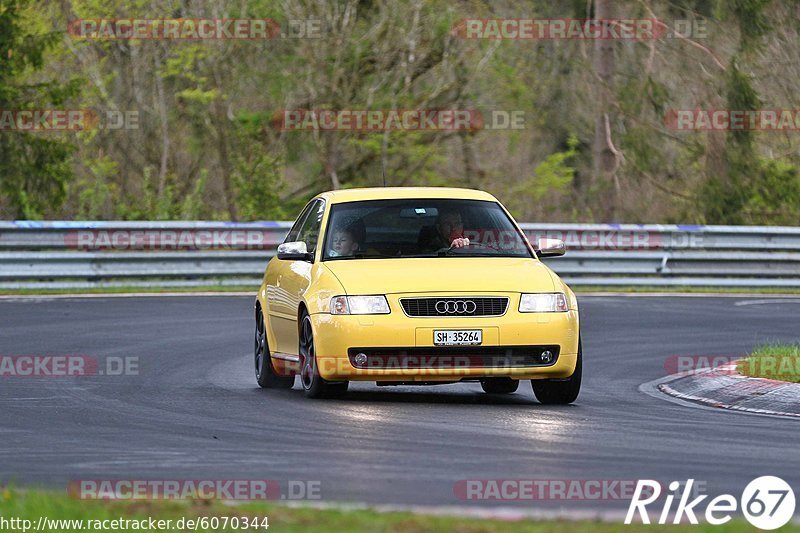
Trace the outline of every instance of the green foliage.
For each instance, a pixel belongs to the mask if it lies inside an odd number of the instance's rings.
[[[706,222],[720,224],[771,223],[800,212],[800,207],[797,203],[784,205],[784,200],[796,197],[797,181],[797,168],[787,162],[770,161],[756,155],[756,132],[744,129],[728,132],[725,153],[727,174],[719,176],[708,175],[699,192],[698,200]],[[758,108],[763,104],[753,85],[753,81],[749,75],[741,71],[734,58],[728,71],[726,95],[728,108],[734,110],[752,110]]]
[[[59,208],[65,198],[66,183],[74,176],[70,159],[75,147],[59,137],[60,133],[28,133],[17,131],[0,132],[0,154],[2,161],[0,168],[0,191],[8,211],[18,218],[42,218]],[[58,33],[38,33],[33,29],[36,7],[16,0],[0,0],[0,109],[15,111],[26,109],[45,109],[52,106],[59,106],[78,93],[78,82],[71,80],[63,84],[52,81],[28,82],[27,77],[44,67],[46,51],[56,45]]]
[[[564,191],[570,184],[574,178],[576,170],[573,165],[579,154],[579,139],[574,135],[570,135],[566,141],[566,150],[552,153],[539,163],[535,168],[532,175],[527,179],[521,180],[507,192],[506,204],[513,213],[518,214],[531,205],[536,205],[549,193],[559,193]]]
[[[203,200],[207,179],[206,171],[201,171],[190,192],[184,195],[180,194],[176,185],[174,174],[168,174],[161,188],[154,176],[154,171],[151,166],[144,169],[139,188],[133,193],[114,195],[113,208],[113,218],[128,220],[172,220],[206,218],[212,219],[217,217],[203,209]]]
[[[25,520],[18,524],[36,524],[43,516],[53,525],[49,529],[67,533],[90,529],[98,529],[116,520],[136,520],[127,524],[132,530],[134,525],[146,527],[148,520],[170,521],[173,530],[180,521],[192,520],[197,532],[231,533],[249,517],[251,522],[277,530],[276,523],[284,533],[313,533],[373,531],[449,531],[483,533],[502,533],[510,530],[508,518],[488,518],[403,511],[386,512],[372,509],[320,508],[309,506],[291,506],[265,501],[244,502],[234,507],[221,500],[142,501],[137,499],[127,500],[82,500],[69,496],[65,490],[48,492],[27,487],[23,490],[11,486],[0,490],[0,516]],[[566,530],[597,533],[615,533],[621,530],[620,524],[595,520],[545,520],[526,517],[513,521],[513,530],[519,533],[547,533]],[[666,530],[677,533],[735,533],[753,530],[752,526],[742,518],[735,518],[723,526],[682,524],[662,527],[638,524],[625,526],[626,533],[644,533]],[[793,521],[780,529],[785,533],[797,533],[800,529]],[[238,518],[235,522],[224,517]]]
[[[218,218],[209,214],[206,208],[206,203],[204,199],[206,195],[206,188],[208,180],[208,171],[202,168],[190,191],[185,195],[180,203],[180,209],[178,218],[186,220],[195,220],[207,218]]]
[[[715,0],[672,0],[667,6],[670,14],[676,18],[686,18],[687,16],[695,14],[704,17],[712,17],[713,15]]]
[[[728,224],[796,224],[800,216],[800,170],[796,164],[788,160],[769,159],[756,155],[756,132],[750,129],[728,132],[725,155],[728,174],[721,176],[707,176],[698,196],[707,223]],[[736,61],[732,61],[727,75],[727,108],[735,110],[753,110],[762,106],[762,101],[755,89],[751,77],[739,69]]]
[[[87,162],[87,166],[91,174],[85,177],[80,177],[69,185],[71,195],[77,199],[76,218],[86,220],[98,220],[108,218],[112,215],[112,207],[117,199],[118,189],[112,178],[117,174],[118,164],[110,156],[102,156]]]
[[[753,110],[760,107],[761,101],[752,83],[751,77],[746,73],[741,71],[735,61],[732,61],[728,72],[726,96],[728,109],[737,110]],[[748,130],[739,130],[731,132],[731,139],[736,146],[735,151],[740,154],[743,149],[748,152],[752,149],[754,132]]]
[[[167,175],[161,193],[153,175],[153,168],[149,167],[145,169],[138,190],[133,194],[123,194],[113,178],[118,174],[118,164],[107,155],[86,162],[86,166],[91,173],[90,177],[81,177],[70,184],[69,195],[75,199],[76,218],[88,220],[117,219],[142,220],[162,220],[216,218],[206,208],[204,200],[208,178],[208,171],[201,170],[191,189],[182,194],[178,192],[174,174]]]
[[[759,169],[758,180],[746,191],[747,197],[743,209],[743,217],[746,223],[763,223],[785,225],[796,225],[800,219],[800,168],[786,161],[761,159],[759,163]]]
[[[534,200],[539,200],[548,192],[562,190],[572,182],[576,169],[569,165],[570,160],[576,156],[579,142],[576,136],[572,135],[567,139],[567,150],[554,153],[546,157],[534,170],[532,181],[529,191],[530,197]]]
[[[749,356],[738,361],[736,369],[739,373],[750,376],[790,382],[800,383],[800,344],[795,343],[787,344],[771,342],[756,347]]]
[[[0,169],[0,191],[5,199],[10,203],[10,208],[16,218],[23,219],[41,219],[59,207],[64,200],[66,183],[73,176],[70,158],[73,151],[73,146],[62,141],[45,138],[40,135],[16,132],[0,132],[0,151],[3,157],[3,165]]]
[[[742,50],[748,50],[756,48],[760,43],[760,39],[769,31],[770,27],[765,12],[773,0],[721,0],[719,8],[723,14],[728,13],[735,19],[738,24],[740,35],[740,45]]]
[[[787,161],[773,160],[765,158],[758,158],[745,162],[734,160],[735,168],[740,172],[746,167],[748,174],[731,173],[732,182],[726,183],[718,179],[709,179],[701,191],[700,197],[705,213],[705,222],[717,224],[772,224],[795,225],[800,218],[800,170],[797,165]]]
[[[282,166],[280,159],[269,154],[261,152],[254,145],[252,151],[244,153],[237,158],[233,177],[239,218],[244,221],[263,220],[276,220],[291,219],[296,213],[286,211],[280,199]]]
[[[439,146],[428,141],[432,138],[431,134],[419,132],[399,132],[390,133],[386,148],[387,169],[385,169],[387,186],[417,186],[421,185],[436,186],[449,185],[437,170],[438,166],[444,162]],[[383,170],[381,162],[385,135],[381,134],[360,134],[347,139],[347,148],[367,158],[362,168],[354,168],[343,176],[349,187],[370,187],[381,186],[383,182]]]
[[[612,93],[607,109],[600,110],[593,41],[460,39],[450,31],[463,18],[591,17],[592,2],[528,3],[520,1],[458,4],[437,0],[422,2],[330,2],[251,0],[235,3],[74,0],[64,3],[0,0],[0,109],[66,107],[139,112],[140,129],[113,131],[99,128],[73,135],[0,132],[0,217],[291,219],[305,199],[334,185],[333,170],[341,187],[380,186],[384,160],[388,185],[447,185],[485,188],[507,200],[510,208],[523,220],[601,221],[610,187],[614,187],[617,217],[628,222],[796,223],[798,157],[795,136],[746,131],[717,134],[671,130],[663,121],[669,109],[794,107],[794,81],[800,74],[795,11],[789,3],[766,0],[651,0],[617,5],[617,16],[702,23],[708,34],[687,39],[623,40],[615,42]],[[71,39],[63,32],[69,18],[134,17],[226,18],[249,17],[321,21],[322,38],[204,41]],[[367,133],[348,131],[278,131],[271,120],[282,109],[335,109],[476,109],[488,116],[493,110],[525,113],[524,129]],[[599,112],[609,113],[612,143],[624,156],[614,178],[594,179],[592,160],[596,121]]]

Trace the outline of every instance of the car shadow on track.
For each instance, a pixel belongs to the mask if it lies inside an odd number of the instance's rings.
[[[279,396],[283,399],[290,399],[294,401],[319,401],[327,403],[399,403],[437,404],[482,405],[533,406],[540,409],[576,409],[579,405],[543,405],[536,400],[529,388],[510,394],[490,394],[474,391],[456,392],[452,390],[430,390],[406,388],[399,389],[391,388],[384,389],[378,388],[367,390],[349,390],[344,395],[334,398],[319,400],[305,399],[302,389],[296,384],[293,389],[284,391],[256,389],[261,393],[272,396]]]
[[[523,394],[491,395],[483,393],[459,393],[447,391],[438,392],[430,391],[396,390],[372,390],[366,391],[358,390],[348,392],[337,400],[345,402],[381,402],[404,403],[453,404],[507,405],[516,405],[539,404],[532,398],[528,398]]]

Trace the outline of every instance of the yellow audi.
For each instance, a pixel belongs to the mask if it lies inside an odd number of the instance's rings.
[[[533,247],[507,210],[487,192],[453,188],[367,188],[328,192],[318,195],[305,206],[267,267],[255,303],[255,373],[258,384],[265,388],[292,388],[297,375],[307,397],[318,398],[344,394],[350,381],[370,381],[382,385],[425,385],[477,381],[487,394],[515,393],[521,380],[530,380],[535,397],[544,404],[567,404],[577,400],[581,383],[582,355],[577,299],[572,291],[540,258],[564,255],[564,242],[554,239],[541,239]]]

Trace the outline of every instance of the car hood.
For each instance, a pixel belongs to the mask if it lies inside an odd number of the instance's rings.
[[[438,257],[436,258],[362,259],[327,261],[323,263],[339,280],[348,294],[382,294],[444,292],[550,292],[554,290],[554,282],[549,269],[537,260],[529,258],[474,258]]]

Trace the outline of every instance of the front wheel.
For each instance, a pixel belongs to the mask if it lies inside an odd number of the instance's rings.
[[[310,317],[306,313],[301,320],[299,341],[300,365],[300,378],[307,397],[312,398],[325,398],[337,396],[345,393],[348,388],[349,382],[328,382],[321,377],[317,366],[316,354]]]
[[[575,370],[571,376],[564,380],[531,380],[532,387],[534,394],[539,402],[543,404],[569,404],[575,401],[578,397],[581,385],[582,371],[582,345],[579,338],[579,343]]]
[[[291,389],[294,383],[294,376],[282,376],[277,374],[272,363],[266,336],[265,324],[262,312],[259,306],[256,315],[255,340],[254,358],[256,379],[259,386],[263,388]]]

